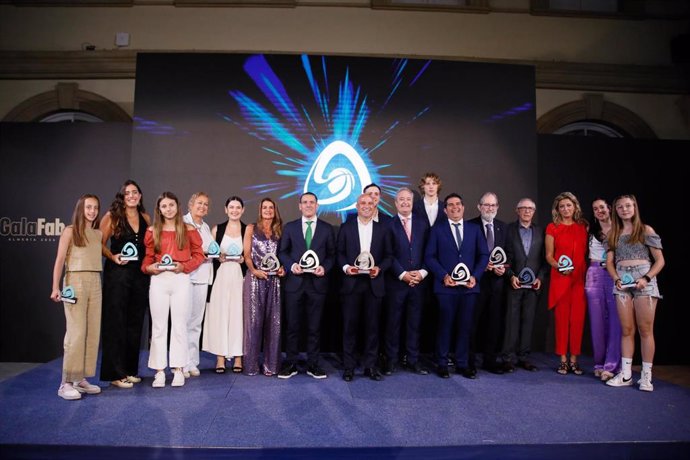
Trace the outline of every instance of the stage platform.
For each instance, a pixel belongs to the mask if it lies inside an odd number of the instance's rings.
[[[288,380],[233,374],[216,375],[212,370],[216,358],[203,353],[200,377],[188,379],[184,387],[166,387],[158,390],[151,387],[153,371],[142,372],[145,381],[128,390],[105,386],[100,395],[86,395],[79,401],[64,401],[56,395],[61,373],[61,358],[0,383],[0,458],[100,459],[173,458],[177,459],[256,458],[352,458],[365,459],[460,458],[579,459],[583,458],[632,459],[690,458],[690,389],[656,379],[654,393],[640,392],[637,387],[609,388],[592,376],[590,363],[584,358],[581,363],[589,372],[583,376],[556,374],[556,356],[540,354],[533,357],[539,372],[519,370],[512,374],[497,376],[480,370],[477,380],[468,380],[457,374],[446,380],[433,375],[419,376],[402,370],[378,383],[357,373],[352,383],[343,382],[336,355],[324,355],[324,366],[330,377],[318,381],[302,373]],[[140,370],[146,369],[146,353],[142,353]]]

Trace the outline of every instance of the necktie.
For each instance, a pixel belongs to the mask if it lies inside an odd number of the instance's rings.
[[[312,225],[313,221],[307,221],[306,224],[307,224],[307,228],[305,234],[305,238],[306,248],[309,249],[311,245],[313,233],[312,232]]]
[[[460,223],[451,223],[454,227],[456,239],[456,243],[459,251],[462,241],[462,237],[460,231]]]
[[[403,227],[405,231],[408,241],[411,241],[411,239],[410,218],[403,217],[401,218],[403,225]]]
[[[493,226],[491,223],[487,223],[486,226],[486,234],[488,246],[489,251],[493,250],[495,241],[494,242],[494,237]]]

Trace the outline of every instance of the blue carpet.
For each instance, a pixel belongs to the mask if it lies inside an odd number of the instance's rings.
[[[0,457],[5,458],[79,458],[109,458],[108,446],[128,447],[114,450],[120,458],[273,458],[545,458],[599,458],[688,458],[690,447],[690,390],[655,379],[653,393],[640,392],[636,387],[609,388],[590,374],[561,376],[555,373],[556,358],[546,354],[533,357],[540,371],[533,373],[520,370],[502,377],[480,371],[478,380],[468,380],[456,374],[446,381],[434,375],[418,376],[402,370],[380,382],[373,382],[357,373],[352,383],[341,380],[338,359],[327,354],[322,362],[330,377],[318,381],[302,373],[288,380],[258,376],[212,373],[216,358],[203,354],[201,377],[188,379],[182,388],[166,387],[162,389],[151,388],[153,371],[143,372],[144,381],[129,390],[108,387],[104,381],[101,395],[85,395],[80,401],[64,401],[56,395],[61,373],[61,358],[0,383]],[[142,353],[140,370],[146,369],[146,353]],[[592,366],[586,359],[582,363],[586,369]]]

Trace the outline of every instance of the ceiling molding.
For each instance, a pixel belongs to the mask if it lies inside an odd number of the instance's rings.
[[[407,56],[411,58],[423,58],[461,60],[481,62],[535,66],[536,87],[540,89],[555,89],[662,94],[690,94],[690,80],[687,67],[677,66],[649,66],[518,60],[432,56]],[[94,51],[0,51],[0,79],[8,80],[67,79],[135,79],[137,50],[96,50]],[[152,50],[146,52],[166,52]]]

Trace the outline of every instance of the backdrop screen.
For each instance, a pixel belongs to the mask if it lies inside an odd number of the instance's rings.
[[[416,190],[421,175],[427,171],[439,173],[443,182],[441,194],[458,191],[471,206],[487,190],[496,191],[508,210],[522,195],[536,196],[536,150],[533,67],[431,60],[302,55],[138,53],[132,162],[133,178],[141,180],[150,200],[167,189],[176,193],[183,204],[196,190],[209,193],[213,204],[208,220],[212,223],[223,219],[222,204],[229,195],[240,195],[249,206],[244,221],[254,220],[256,203],[266,195],[276,200],[285,220],[298,217],[297,196],[307,190],[318,194],[320,216],[337,224],[354,205],[364,186],[374,182],[383,188],[381,211],[395,213],[392,196],[403,184]]]

